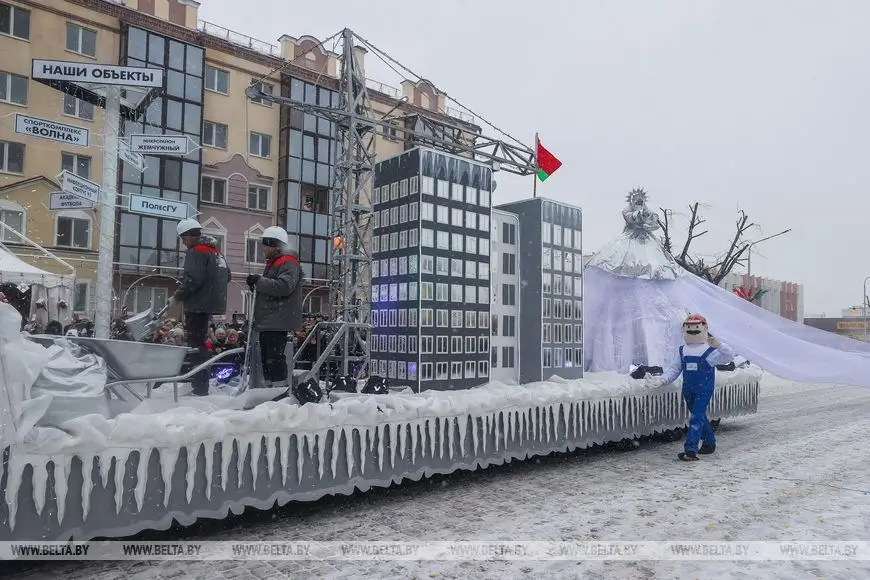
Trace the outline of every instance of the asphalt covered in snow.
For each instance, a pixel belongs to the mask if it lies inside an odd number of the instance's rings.
[[[221,522],[206,522],[187,529],[139,535],[136,539],[175,540],[306,540],[313,541],[490,540],[735,541],[762,540],[870,541],[870,473],[866,440],[870,427],[870,389],[793,384],[765,377],[758,414],[721,423],[717,454],[688,465],[675,460],[682,443],[649,443],[632,452],[598,451],[547,457],[471,473],[461,473],[344,498],[332,498],[311,504],[292,504],[270,513],[253,513]],[[648,561],[522,562],[397,561],[387,562],[250,561],[180,562],[95,562],[0,566],[0,578],[10,579],[63,577],[68,580],[198,578],[205,580],[311,578],[624,578],[870,578],[870,562],[803,561],[689,562]]]

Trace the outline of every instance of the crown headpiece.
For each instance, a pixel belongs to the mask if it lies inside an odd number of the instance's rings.
[[[633,188],[626,197],[626,201],[630,203],[634,201],[639,197],[645,204],[648,198],[648,194],[641,188]]]

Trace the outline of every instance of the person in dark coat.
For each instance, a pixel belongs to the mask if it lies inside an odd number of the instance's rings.
[[[263,232],[262,243],[267,264],[262,275],[252,274],[247,277],[247,285],[256,293],[253,318],[253,329],[258,332],[266,388],[278,388],[291,387],[285,353],[288,346],[288,334],[302,327],[302,271],[296,254],[288,248],[288,235],[281,227],[271,226]]]
[[[216,239],[206,236],[202,236],[200,223],[193,219],[184,219],[177,224],[177,232],[187,250],[185,258],[182,284],[169,301],[170,308],[179,303],[183,303],[185,312],[184,320],[188,346],[199,350],[188,359],[195,367],[208,360],[210,356],[206,346],[211,316],[226,313],[227,286],[232,277],[224,256],[217,247]],[[209,389],[208,371],[202,371],[192,378],[193,395],[200,396],[208,395]]]

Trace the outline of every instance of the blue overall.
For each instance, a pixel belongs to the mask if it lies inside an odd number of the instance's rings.
[[[689,426],[683,449],[687,452],[697,453],[699,449],[699,443],[702,439],[706,445],[716,445],[715,436],[706,415],[706,411],[713,394],[715,386],[715,367],[707,361],[708,355],[716,349],[710,347],[700,356],[683,356],[683,345],[679,350],[682,363],[682,394],[690,414]]]

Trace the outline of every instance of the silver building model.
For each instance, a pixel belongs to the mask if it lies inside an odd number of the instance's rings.
[[[534,198],[498,206],[497,210],[514,214],[518,217],[518,269],[520,281],[517,297],[519,305],[518,322],[514,324],[512,314],[503,316],[498,327],[493,326],[493,342],[501,344],[505,338],[518,335],[516,363],[519,367],[519,383],[526,383],[545,380],[555,375],[568,379],[583,377],[583,297],[582,212],[580,208],[540,198]],[[513,300],[511,293],[514,276],[507,272],[493,279],[493,286],[502,285],[502,303]],[[493,353],[493,372],[501,376],[501,369],[514,360],[505,360],[503,353]],[[510,261],[502,255],[504,270],[512,271]]]
[[[470,388],[489,382],[490,340],[490,252],[492,171],[489,166],[460,157],[424,148],[415,148],[376,164],[373,191],[374,231],[372,241],[372,320],[370,373],[386,377],[396,384],[409,384],[417,390]]]

